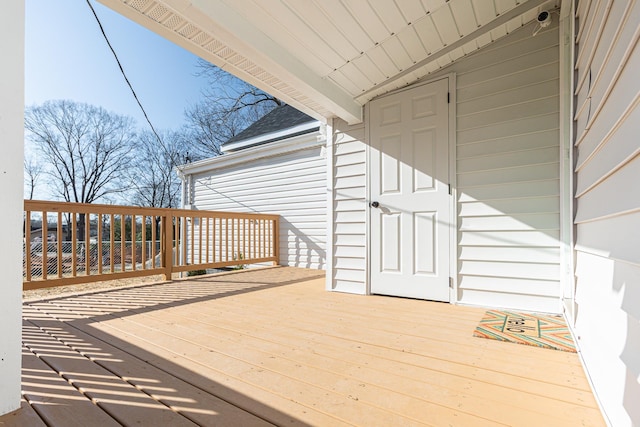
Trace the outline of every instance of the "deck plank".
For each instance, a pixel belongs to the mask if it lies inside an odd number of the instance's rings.
[[[439,384],[446,384],[446,388],[442,394],[446,395],[447,389],[455,389],[455,384],[469,390],[476,390],[472,392],[478,396],[492,396],[493,401],[498,400],[508,401],[512,405],[516,406],[520,402],[519,410],[523,416],[530,407],[537,408],[545,408],[546,416],[552,417],[559,414],[557,418],[572,421],[579,417],[584,415],[584,411],[593,413],[597,416],[598,414],[597,409],[582,404],[582,400],[590,398],[589,394],[578,390],[573,400],[573,406],[568,406],[556,402],[556,399],[563,399],[562,392],[552,398],[529,393],[519,393],[514,389],[505,389],[503,385],[497,386],[490,383],[476,381],[472,378],[460,378],[459,372],[453,372],[452,375],[440,375],[440,379]],[[172,312],[177,312],[180,310],[174,309],[163,310],[161,313],[151,313],[146,315],[157,318],[147,324],[152,328],[154,324],[158,325],[167,321],[174,325],[179,325],[179,327],[185,327],[191,322],[198,322],[192,325],[192,330],[180,334],[192,338],[199,336],[203,328],[202,325],[206,325],[207,329],[218,328],[220,324],[225,322],[225,318],[233,317],[227,313],[223,316],[215,316],[212,322],[207,324],[204,320],[209,316],[210,310],[198,311],[198,306],[194,306],[189,310],[188,315],[181,318],[176,318],[168,317],[167,313]],[[263,342],[258,343],[255,347],[255,351],[259,352],[264,349],[265,345],[272,341],[274,334],[272,326],[264,327],[266,336]],[[201,337],[196,341],[203,342],[220,342],[220,333],[224,334],[224,331],[219,330],[214,335]],[[407,375],[415,375],[415,370],[421,367],[413,365],[405,368],[408,372],[405,380],[410,379]],[[296,337],[291,341],[286,343],[285,348],[296,345],[296,342],[305,337]],[[389,366],[389,362],[378,363],[379,367],[378,374],[384,373],[384,366]],[[255,335],[255,324],[251,323],[250,327],[245,332],[250,335]],[[556,387],[566,394],[572,394],[572,388],[562,387]],[[523,377],[514,377],[512,382],[516,385],[523,381]],[[429,372],[431,379],[423,378],[426,384],[433,381],[434,371]],[[542,393],[549,387],[549,384],[541,383]],[[334,352],[331,357],[340,357],[338,355],[347,353],[343,352]],[[238,342],[237,345],[247,346],[247,342]],[[289,335],[292,327],[288,327],[288,331],[284,333]],[[317,364],[322,367],[327,361],[325,361]],[[507,344],[507,348],[516,348],[515,346]],[[248,323],[243,321],[239,323],[240,325]],[[393,366],[394,370],[398,368],[397,364]],[[494,403],[494,406],[500,407],[501,405]],[[549,350],[541,350],[544,352],[549,352]],[[439,392],[434,394],[440,396]],[[341,361],[348,364],[348,361]],[[367,361],[367,365],[372,362]],[[306,331],[307,334],[312,331]],[[559,410],[563,408],[564,412]],[[531,348],[527,350],[535,350]]]
[[[46,425],[35,410],[31,406],[24,398],[21,401],[21,407],[17,410],[7,414],[0,416],[0,426],[5,427],[23,427],[27,426],[32,427],[46,427]]]
[[[22,368],[23,372],[22,384],[24,397],[39,416],[47,425],[83,426],[110,427],[121,426],[115,420],[99,407],[89,400],[28,349],[23,348]],[[26,324],[25,339],[26,343],[35,339],[29,332],[29,326]],[[38,425],[38,421],[30,421],[22,426]]]
[[[340,306],[340,319],[330,318],[348,325],[350,319],[355,323],[364,321],[369,323],[379,330],[396,334],[401,330],[403,336],[423,337],[432,340],[438,340],[470,346],[484,348],[494,344],[489,340],[468,340],[468,333],[470,325],[476,326],[486,310],[467,307],[459,307],[446,304],[423,301],[418,305],[410,304],[398,311],[397,304],[388,304],[390,298],[372,296],[363,301],[362,297],[353,299],[348,303]],[[306,308],[319,312],[312,319],[323,319],[327,320],[332,311],[332,305],[330,301],[325,301],[325,295],[313,295],[313,297],[302,300],[298,297],[286,301],[302,309]],[[565,352],[553,352],[543,351],[532,356],[537,360],[542,359],[557,363],[559,367],[564,367],[568,363],[575,363],[575,358]],[[261,295],[252,295],[242,300],[244,306],[236,307],[240,310],[248,308],[248,304],[259,307],[264,306],[257,300]],[[505,355],[521,354],[520,349],[508,346],[500,353]],[[327,314],[323,314],[323,310],[318,309],[324,304]],[[456,316],[460,313],[465,313],[465,317]],[[381,310],[375,310],[378,305]]]
[[[242,346],[246,353],[261,360],[273,361],[272,356],[288,359],[288,363],[298,366],[305,364],[313,368],[338,374],[353,372],[352,377],[373,384],[383,384],[388,389],[381,394],[393,393],[397,389],[409,391],[415,396],[425,393],[443,398],[456,390],[465,390],[464,394],[453,394],[449,400],[443,399],[441,404],[456,408],[459,397],[470,403],[474,401],[481,406],[486,405],[487,396],[491,396],[494,408],[500,412],[505,405],[500,402],[509,402],[509,406],[517,406],[524,416],[532,408],[545,408],[545,412],[571,421],[582,415],[583,411],[597,411],[592,407],[582,404],[589,396],[588,392],[560,386],[559,394],[550,397],[500,385],[474,378],[478,370],[474,367],[470,374],[466,374],[460,365],[453,364],[447,369],[436,369],[432,363],[421,365],[404,363],[362,354],[364,362],[353,362],[353,352],[305,340],[305,335],[291,336],[291,330],[280,334],[272,330],[245,327],[241,324],[230,325],[225,319],[218,317],[208,321],[208,313],[192,310],[188,316],[151,313],[144,315],[151,318],[151,324],[160,325],[166,322],[173,323],[162,328],[187,328],[183,335],[201,342],[215,342],[218,349],[221,343],[229,343],[229,352]],[[523,381],[523,377],[513,377],[512,382],[517,386]],[[549,384],[543,384],[542,392],[548,393]],[[323,379],[332,376],[324,374]],[[477,407],[470,412],[478,411]]]
[[[546,360],[544,374],[548,382],[554,384],[571,386],[588,392],[589,387],[583,374],[581,366],[574,354],[530,347],[525,353],[518,347],[484,339],[469,339],[477,322],[468,323],[462,328],[457,328],[446,323],[447,329],[441,327],[423,330],[422,336],[413,330],[417,329],[404,321],[405,328],[390,329],[384,319],[369,318],[365,316],[352,320],[343,314],[344,308],[340,307],[338,316],[331,312],[313,311],[314,316],[304,316],[299,312],[312,312],[310,307],[302,306],[300,311],[279,313],[270,311],[268,301],[256,301],[251,307],[245,303],[252,296],[247,296],[242,299],[243,304],[237,308],[232,299],[225,301],[225,305],[216,309],[218,318],[225,319],[240,319],[240,323],[245,323],[242,314],[251,311],[254,322],[264,325],[269,325],[270,332],[293,328],[306,335],[322,334],[334,338],[349,340],[357,337],[364,343],[374,342],[378,346],[394,349],[399,347],[410,353],[412,349],[428,349],[424,353],[430,357],[451,361],[470,366],[475,366],[481,362],[485,368],[510,373],[520,378],[526,378],[532,374],[540,380],[540,373],[530,367],[539,364],[541,359]],[[294,303],[284,300],[281,306],[292,307]],[[204,315],[212,315],[213,310],[208,306]],[[452,310],[458,310],[462,307],[447,306]],[[512,363],[515,356],[520,360],[518,364]],[[366,306],[361,310],[366,314]],[[191,310],[198,310],[196,305]],[[381,297],[368,297],[374,299]]]
[[[116,326],[108,324],[112,333],[123,332],[123,329],[139,338],[144,337],[152,342],[155,349],[175,354],[178,347],[181,358],[196,362],[210,372],[215,372],[219,376],[223,374],[252,387],[268,391],[273,396],[290,396],[298,403],[309,409],[316,408],[332,408],[332,416],[338,421],[353,425],[359,423],[363,425],[426,425],[420,421],[373,406],[352,397],[353,403],[345,404],[345,396],[319,386],[315,378],[303,378],[296,375],[288,375],[268,369],[200,343],[185,340],[166,331],[145,327],[137,322],[126,321],[126,326],[121,322]],[[240,347],[239,352],[246,351]],[[272,399],[268,398],[267,403]]]
[[[122,425],[139,425],[144,422],[155,425],[196,426],[193,422],[176,413],[125,381],[106,370],[58,340],[42,331],[30,321],[26,321],[30,335],[24,338],[25,346],[41,360],[48,365],[76,389],[80,391]],[[76,341],[76,345],[81,345],[89,347],[94,343],[77,341],[72,335],[66,339]]]
[[[238,408],[221,399],[202,390],[186,382],[135,357],[92,335],[83,332],[80,328],[64,323],[51,320],[31,319],[30,321],[44,331],[53,335],[61,335],[63,340],[73,337],[74,341],[92,343],[91,348],[86,346],[75,348],[94,363],[102,367],[146,394],[199,425],[207,425],[228,426],[235,425],[265,427],[274,425],[259,418],[247,411]],[[73,348],[77,345],[72,342],[68,344]]]
[[[156,316],[147,314],[148,322],[142,322],[142,316],[136,316],[136,322],[145,324],[149,329],[176,337],[187,336],[190,343],[216,343],[208,349],[278,375],[293,375],[297,378],[304,378],[324,388],[378,407],[392,408],[399,415],[410,416],[417,420],[427,411],[435,423],[439,424],[455,416],[459,417],[461,423],[480,422],[474,414],[484,413],[485,422],[508,423],[513,420],[509,412],[516,409],[523,420],[520,425],[537,426],[542,418],[547,417],[559,424],[571,422],[582,416],[590,409],[580,405],[571,406],[538,396],[506,390],[476,382],[460,380],[455,376],[449,375],[441,376],[437,382],[432,378],[417,380],[408,376],[400,376],[382,369],[369,368],[370,361],[354,364],[343,354],[337,354],[333,360],[304,351],[295,351],[294,342],[279,347],[279,353],[267,351],[265,342],[256,342],[249,336],[239,337],[228,334],[212,325],[182,317],[164,314]],[[549,413],[536,412],[531,409],[544,407]],[[334,370],[328,369],[333,361]],[[429,399],[417,397],[427,395]],[[461,401],[465,402],[463,407],[459,406]],[[476,392],[469,392],[475,386]]]
[[[141,338],[130,332],[125,332],[106,325],[101,321],[84,327],[92,330],[92,335],[109,337],[123,343],[123,348],[135,357],[144,358],[146,362],[161,369],[171,369],[173,374],[231,403],[240,408],[244,408],[276,425],[298,426],[317,425],[345,426],[349,425],[317,408],[309,407],[302,405],[291,396],[276,394],[263,388],[244,382],[229,374],[224,370],[215,369],[200,361],[185,357],[183,352],[165,348],[163,345],[157,345],[146,338]],[[179,364],[180,372],[175,373],[177,364]]]
[[[89,324],[85,322],[75,322],[74,326],[112,344],[116,342],[120,349],[145,362],[171,374],[239,407],[247,410],[276,425],[302,426],[311,425],[330,425],[334,426],[349,425],[338,418],[327,414],[320,410],[305,406],[286,395],[275,394],[269,390],[243,382],[223,371],[211,368],[199,361],[186,358],[178,345],[173,345],[168,349],[161,345],[157,346],[151,337],[139,337],[129,331],[123,333],[110,327],[104,327],[104,322],[97,322]],[[52,306],[54,311],[64,311],[68,317],[75,317],[71,311]],[[39,308],[46,312],[49,303],[39,303]],[[304,423],[299,419],[304,418]]]
[[[201,425],[221,425],[205,411],[211,407],[215,413],[242,413],[246,423],[267,421],[276,425],[435,425],[603,426],[603,420],[576,354],[474,338],[472,333],[485,309],[378,296],[361,296],[327,292],[317,272],[299,269],[275,268],[213,277],[30,302],[24,312],[29,323],[50,337],[33,343],[30,348],[66,376],[73,385],[84,391],[88,386],[81,376],[66,375],[78,356],[95,367],[91,368],[79,362],[79,372],[113,376],[101,388],[115,387],[110,381],[125,383],[176,416],[182,414]],[[152,425],[148,419],[141,425]]]
[[[181,327],[172,328],[165,324],[161,329],[146,326],[140,328],[127,324],[126,331],[133,331],[144,336],[153,336],[154,343],[173,343],[177,341],[185,356],[207,364],[211,368],[223,366],[224,372],[229,373],[242,381],[260,388],[267,388],[276,394],[290,393],[305,406],[335,407],[334,412],[340,419],[350,424],[379,425],[424,425],[421,419],[427,411],[431,417],[428,424],[439,425],[446,420],[457,418],[465,425],[493,425],[490,421],[476,416],[397,392],[389,388],[384,389],[371,383],[367,384],[360,379],[350,378],[343,373],[338,374],[304,365],[300,362],[281,358],[252,347],[244,343],[228,343],[219,335],[213,337],[205,333],[198,333],[194,330]],[[202,343],[201,339],[216,341],[214,346],[208,347]],[[181,333],[194,334],[188,341],[180,338]],[[339,402],[354,400],[343,410]],[[141,321],[137,317],[136,324]]]

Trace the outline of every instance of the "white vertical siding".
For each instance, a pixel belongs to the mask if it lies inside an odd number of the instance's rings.
[[[336,120],[334,130],[333,159],[332,163],[334,180],[333,185],[333,243],[334,247],[332,289],[340,291],[358,293],[366,293],[367,263],[367,196],[366,157],[365,128],[363,124],[351,126],[340,120]]]
[[[452,66],[457,78],[456,156],[458,225],[458,302],[549,312],[559,312],[560,306],[559,121],[559,98],[558,29],[556,24],[533,37],[530,25]]]
[[[263,213],[280,215],[280,265],[324,269],[326,264],[326,214],[327,200],[326,177],[326,161],[322,147],[317,147],[256,159],[250,158],[246,161],[229,167],[217,168],[213,164],[210,170],[193,175],[193,204],[197,209],[204,210]]]
[[[640,426],[640,266],[640,158],[640,50],[638,46],[640,15],[640,2],[614,2],[593,0],[580,2],[578,6],[578,20],[576,98],[576,218],[576,328],[583,357],[599,398],[612,426]]]

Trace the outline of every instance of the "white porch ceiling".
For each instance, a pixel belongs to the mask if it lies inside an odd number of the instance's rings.
[[[133,0],[99,0],[104,4],[125,15],[244,80],[280,98],[299,109],[321,120],[336,116],[354,124],[362,119],[362,105],[374,97],[415,82],[486,46],[534,20],[540,10],[558,8],[560,0]]]

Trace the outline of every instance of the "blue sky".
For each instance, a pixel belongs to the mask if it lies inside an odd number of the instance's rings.
[[[25,102],[27,106],[54,99],[69,99],[101,106],[110,111],[133,117],[141,129],[146,129],[146,123],[141,112],[123,78],[113,57],[85,0],[26,0],[25,93]],[[154,126],[158,129],[175,129],[184,123],[183,112],[186,106],[196,102],[200,96],[200,90],[207,84],[204,78],[196,76],[196,56],[96,2],[91,1],[131,83],[136,91]]]

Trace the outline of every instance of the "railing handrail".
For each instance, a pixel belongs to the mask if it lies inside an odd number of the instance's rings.
[[[277,264],[279,255],[279,215],[267,214],[163,208],[25,200],[24,249],[25,280],[23,288],[28,289],[130,277],[161,274],[170,280],[172,273],[253,263],[272,262]],[[35,233],[43,238],[39,244],[47,244],[47,251],[38,251],[28,244]],[[32,233],[32,215],[39,213],[43,216],[41,227]],[[153,247],[131,245],[135,243],[151,242]],[[54,215],[53,228],[48,227],[50,215]],[[53,231],[56,240],[48,241]],[[69,241],[73,250],[68,252]],[[120,235],[116,240],[116,229]],[[139,232],[141,240],[136,240]]]
[[[150,216],[152,212],[156,216],[166,215],[183,212],[197,212],[199,216],[215,217],[226,216],[246,217],[260,219],[268,219],[275,220],[279,219],[279,215],[275,214],[267,214],[248,212],[232,212],[189,209],[167,208],[144,207],[125,205],[92,204],[84,203],[32,200],[24,200],[24,211],[45,211],[51,213],[56,213],[60,211],[67,213],[80,213],[111,214],[116,209],[118,214],[122,213],[126,215],[142,215],[146,214]],[[61,209],[62,205],[66,209]]]

